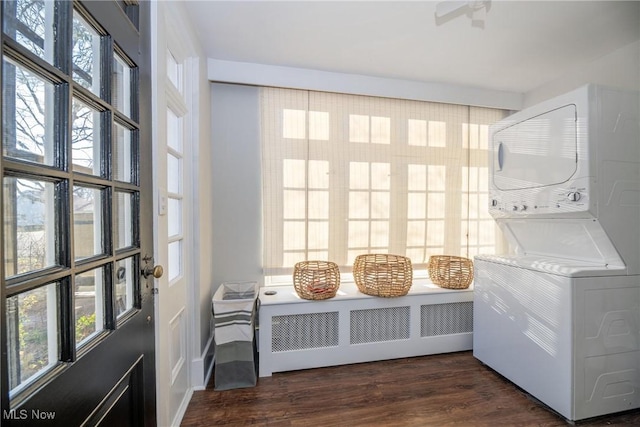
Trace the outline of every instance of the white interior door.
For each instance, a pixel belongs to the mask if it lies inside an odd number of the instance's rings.
[[[188,209],[190,204],[188,172],[190,168],[189,141],[189,117],[186,96],[186,57],[179,41],[180,37],[177,24],[173,20],[170,2],[156,2],[154,8],[158,25],[156,33],[155,60],[157,82],[154,87],[155,177],[156,206],[154,211],[156,261],[165,266],[164,275],[157,281],[156,316],[158,425],[178,425],[186,408],[191,395],[190,378],[190,347],[188,307],[188,287],[191,280],[190,261],[190,238],[186,219],[191,215]]]

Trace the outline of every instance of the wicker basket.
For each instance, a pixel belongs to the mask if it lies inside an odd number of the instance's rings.
[[[412,284],[412,275],[413,273],[411,260],[404,256],[385,254],[366,254],[357,256],[354,263],[353,274],[355,282],[360,292],[368,295],[384,297],[393,297],[405,295],[407,294]]]
[[[297,293],[301,298],[311,300],[319,300],[331,298],[335,296],[340,285],[340,273],[337,264],[329,261],[303,261],[297,263],[294,268],[293,280],[295,289]]]
[[[464,289],[468,288],[473,279],[473,263],[470,259],[456,256],[439,255],[435,255],[430,257],[428,265],[428,270],[429,276],[432,282],[442,288],[455,289]]]

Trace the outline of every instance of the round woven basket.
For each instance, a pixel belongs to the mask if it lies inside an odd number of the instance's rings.
[[[413,272],[410,258],[398,255],[382,254],[364,254],[356,257],[354,264],[353,271],[354,279],[359,291],[368,295],[384,297],[391,297],[402,296],[407,294],[412,284],[412,278]]]
[[[428,270],[429,276],[432,282],[442,288],[455,289],[467,289],[473,280],[473,263],[470,259],[456,256],[440,255],[435,255],[430,257],[428,265]]]
[[[301,298],[311,300],[319,300],[331,298],[335,296],[340,285],[340,274],[339,269],[336,263],[327,261],[303,261],[297,263],[294,267],[293,279],[295,291]]]

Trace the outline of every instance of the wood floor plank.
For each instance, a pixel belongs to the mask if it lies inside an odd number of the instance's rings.
[[[183,427],[210,426],[245,426],[250,425],[283,427],[362,426],[397,427],[456,426],[565,426],[567,422],[511,383],[475,359],[470,351],[455,353],[306,370],[274,374],[272,377],[260,378],[256,387],[216,392],[211,383],[206,390],[195,392],[182,422]],[[586,426],[640,426],[640,410],[577,422]]]

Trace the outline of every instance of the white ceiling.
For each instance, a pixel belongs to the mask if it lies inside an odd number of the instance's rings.
[[[385,2],[375,1],[342,2],[338,1],[290,1],[284,2],[262,1],[189,1],[184,3],[207,56],[215,59],[294,67],[435,83],[449,83],[488,89],[525,93],[611,52],[640,39],[640,1],[508,1],[492,0],[482,28],[475,27],[463,9],[436,23],[434,1]]]

